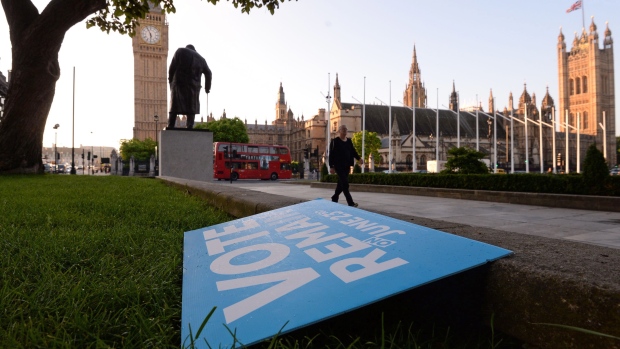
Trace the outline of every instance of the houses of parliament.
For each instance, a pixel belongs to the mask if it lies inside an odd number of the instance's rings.
[[[615,98],[613,40],[608,24],[601,36],[593,18],[590,27],[576,34],[568,50],[565,36],[560,29],[557,44],[558,74],[559,91],[556,103],[547,88],[538,106],[536,94],[528,91],[525,84],[516,102],[511,91],[507,99],[508,104],[499,109],[496,105],[497,99],[490,90],[487,108],[481,105],[465,108],[460,106],[454,82],[448,108],[439,110],[428,108],[426,91],[415,46],[403,97],[404,107],[391,107],[391,135],[389,121],[389,106],[351,103],[342,100],[340,80],[337,75],[333,88],[333,102],[330,110],[320,108],[315,116],[307,118],[296,116],[287,104],[282,82],[277,91],[274,109],[276,118],[270,123],[244,122],[251,143],[276,144],[289,146],[293,160],[303,163],[306,150],[319,155],[310,157],[310,168],[318,168],[324,160],[327,131],[333,139],[339,125],[346,124],[350,136],[362,130],[362,116],[365,109],[365,129],[376,133],[381,139],[380,159],[374,159],[376,166],[404,171],[411,170],[415,160],[416,169],[425,170],[429,160],[447,160],[447,150],[460,145],[479,149],[489,160],[496,159],[496,166],[518,170],[540,171],[555,168],[572,172],[579,168],[577,161],[583,162],[587,148],[593,143],[603,152],[610,166],[617,165],[615,118]],[[155,10],[141,27],[149,26],[160,34],[157,40],[149,42],[138,35],[134,36],[135,114],[134,138],[145,139],[166,126],[165,119],[158,123],[151,115],[167,115],[166,76],[165,64],[168,50],[167,23],[164,15]],[[215,118],[208,116],[207,122]]]

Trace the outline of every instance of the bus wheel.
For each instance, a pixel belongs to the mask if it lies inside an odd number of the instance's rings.
[[[277,172],[276,174],[275,172],[271,174],[270,179],[275,181],[276,179],[277,181],[278,177]]]
[[[233,172],[231,176],[233,181],[236,181],[237,180],[239,176],[237,172]]]

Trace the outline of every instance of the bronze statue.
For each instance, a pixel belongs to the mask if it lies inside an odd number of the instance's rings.
[[[174,129],[177,115],[187,115],[187,129],[193,129],[195,115],[200,112],[199,94],[201,86],[201,76],[205,74],[205,92],[209,94],[211,86],[212,74],[205,59],[201,55],[197,53],[193,45],[187,45],[186,47],[177,49],[174,55],[169,68],[169,81],[171,93],[171,105],[169,113],[168,125],[167,129]]]

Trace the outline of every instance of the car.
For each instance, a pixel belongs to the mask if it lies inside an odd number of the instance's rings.
[[[396,170],[392,170],[390,173],[390,170],[384,170],[383,173],[388,173],[386,174],[393,173],[400,173]]]
[[[428,173],[428,171],[426,170],[418,170],[414,171],[414,173]]]
[[[506,171],[505,170],[501,168],[497,168],[495,171],[496,174],[506,174]]]
[[[620,175],[620,169],[618,168],[615,168],[611,169],[609,174],[612,176],[615,176]]]

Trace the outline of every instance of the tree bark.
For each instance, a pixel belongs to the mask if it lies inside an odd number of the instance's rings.
[[[0,0],[9,24],[12,49],[12,69],[4,115],[0,127],[0,173],[43,173],[41,156],[42,152],[42,141],[47,118],[55,93],[55,86],[60,74],[58,59],[58,53],[67,30],[87,17],[106,6],[105,0],[52,0],[40,15],[30,0]]]

